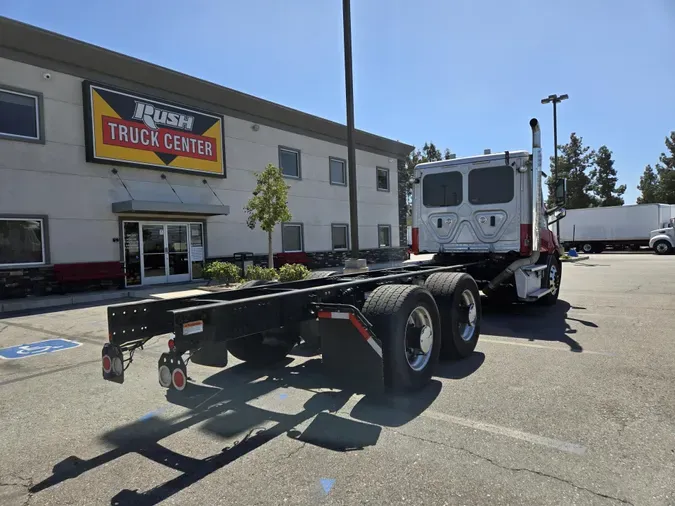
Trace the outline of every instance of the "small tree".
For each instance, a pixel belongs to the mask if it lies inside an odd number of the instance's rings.
[[[277,224],[291,220],[292,216],[288,208],[288,187],[284,181],[281,170],[272,164],[268,164],[264,171],[255,174],[257,182],[253,195],[244,208],[248,215],[247,224],[250,229],[254,229],[257,225],[268,234],[268,267],[274,268],[272,241],[272,232]]]

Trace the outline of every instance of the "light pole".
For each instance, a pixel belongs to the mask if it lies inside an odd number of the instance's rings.
[[[558,177],[558,155],[557,132],[557,104],[569,98],[568,94],[559,95],[553,94],[541,100],[542,104],[552,103],[553,105],[554,152],[554,166],[553,181],[556,181]],[[556,237],[560,240],[560,234],[559,219],[556,223]]]
[[[362,270],[367,267],[365,260],[359,261],[359,251],[357,193],[356,168],[356,159],[354,137],[354,108],[353,85],[352,58],[351,23],[350,0],[343,0],[343,24],[344,46],[345,79],[346,91],[347,129],[348,163],[348,185],[349,189],[351,254],[345,265],[345,270]]]

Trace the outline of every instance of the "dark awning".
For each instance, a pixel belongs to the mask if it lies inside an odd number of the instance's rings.
[[[133,200],[113,202],[112,207],[113,213],[156,214],[169,214],[192,215],[208,216],[225,215],[229,215],[229,206],[225,205],[189,204],[177,202],[145,201]]]

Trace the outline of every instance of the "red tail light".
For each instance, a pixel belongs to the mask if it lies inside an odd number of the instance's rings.
[[[412,229],[412,253],[415,254],[419,254],[419,228],[415,227],[413,228]]]

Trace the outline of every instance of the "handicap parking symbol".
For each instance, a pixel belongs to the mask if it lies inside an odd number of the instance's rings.
[[[60,351],[77,347],[81,345],[82,343],[66,339],[51,339],[10,347],[0,349],[0,359],[5,359],[9,360],[25,358]]]

